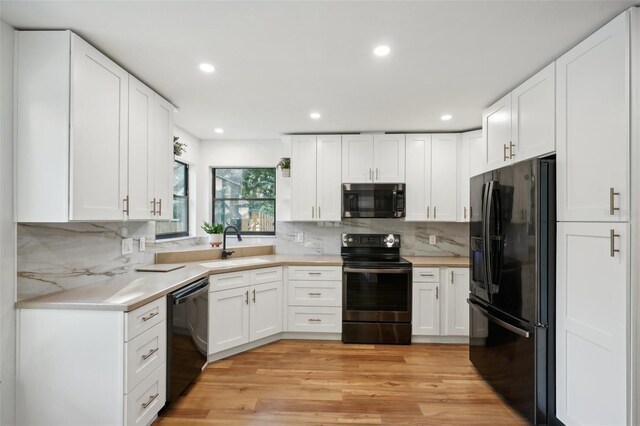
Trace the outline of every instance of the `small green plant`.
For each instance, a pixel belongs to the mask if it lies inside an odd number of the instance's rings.
[[[177,156],[181,156],[182,154],[186,152],[186,144],[179,141],[179,137],[174,136],[174,143],[173,147],[174,155]]]
[[[284,170],[285,169],[290,169],[290,158],[281,158],[278,164],[277,163],[277,167],[279,167]]]
[[[201,228],[208,234],[221,234],[225,231],[222,224],[215,224],[217,223],[209,224],[208,222],[204,221],[202,226]]]

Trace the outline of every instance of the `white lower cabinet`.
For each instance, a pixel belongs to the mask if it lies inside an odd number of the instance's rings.
[[[338,266],[290,266],[288,270],[288,281],[287,292],[288,296],[287,317],[287,331],[294,332],[314,332],[341,333],[342,329],[342,268]]]
[[[16,411],[16,425],[105,425],[149,425],[166,402],[166,297],[161,297],[131,312],[88,310],[22,309],[17,311],[18,325]]]
[[[469,283],[469,272],[467,268],[414,268],[413,279],[412,334],[416,336],[469,336],[469,309],[467,303]]]
[[[630,224],[610,223],[558,223],[557,234],[557,246],[556,373],[557,417],[565,424],[596,424],[619,425],[627,424],[627,337],[628,329],[627,318],[630,265]]]
[[[274,267],[243,272],[222,274],[211,277],[211,283],[232,283],[238,287],[225,290],[217,290],[218,286],[212,286],[209,296],[209,344],[208,353],[213,354],[282,332],[283,328],[282,299],[282,267]]]

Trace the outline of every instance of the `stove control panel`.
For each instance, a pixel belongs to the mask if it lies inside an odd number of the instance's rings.
[[[342,246],[345,247],[391,247],[395,248],[400,247],[400,234],[342,234]]]

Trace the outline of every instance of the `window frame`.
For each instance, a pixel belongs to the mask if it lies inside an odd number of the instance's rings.
[[[215,223],[215,208],[216,200],[233,201],[273,201],[274,210],[274,218],[273,231],[258,232],[244,231],[240,230],[240,235],[249,237],[254,236],[258,237],[263,236],[276,236],[276,227],[277,223],[276,219],[277,215],[277,204],[276,200],[277,194],[277,171],[275,167],[265,166],[221,166],[219,167],[211,167],[211,173],[212,183],[211,187],[212,191],[211,216],[211,222]],[[276,176],[276,180],[274,183],[274,196],[267,198],[220,198],[216,197],[216,169],[274,169]]]
[[[189,185],[190,187],[189,176],[189,164],[185,162],[174,159],[174,163],[177,163],[184,166],[185,195],[178,195],[172,192],[172,197],[174,204],[176,199],[177,198],[182,199],[186,199],[186,231],[178,232],[173,232],[157,234],[157,232],[155,236],[156,240],[163,240],[176,238],[189,237],[190,235],[190,224],[189,220],[190,212],[190,199],[189,201],[190,194]]]

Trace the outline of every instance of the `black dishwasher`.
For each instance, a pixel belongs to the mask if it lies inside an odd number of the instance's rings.
[[[209,282],[207,277],[187,285],[167,296],[167,398],[165,409],[179,398],[178,397],[199,374],[207,363],[208,343],[208,300]]]

